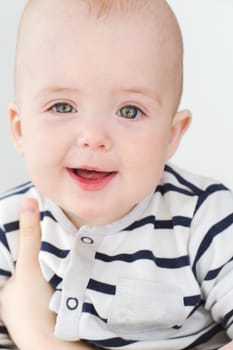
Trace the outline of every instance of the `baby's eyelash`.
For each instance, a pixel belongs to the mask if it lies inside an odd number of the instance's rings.
[[[133,104],[129,104],[124,106],[117,111],[117,115],[122,118],[133,120],[135,120],[140,118],[146,115],[146,113],[140,108]],[[71,103],[65,102],[58,102],[54,104],[47,110],[57,114],[65,114],[78,113],[77,109],[73,107]]]
[[[120,116],[120,117],[133,120],[145,116],[145,113],[138,107],[134,105],[127,105],[123,107],[116,113]]]
[[[70,103],[64,102],[59,102],[57,103],[56,103],[49,108],[49,110],[50,110],[56,113],[60,113],[64,114],[71,113],[76,113],[77,111]]]

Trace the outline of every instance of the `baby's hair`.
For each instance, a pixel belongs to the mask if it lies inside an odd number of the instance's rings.
[[[98,16],[99,17],[103,15],[118,11],[124,13],[124,12],[139,11],[143,9],[150,9],[153,4],[154,1],[154,3],[158,3],[161,1],[165,4],[167,5],[167,1],[165,0],[110,0],[76,0],[76,2],[82,3],[86,4],[91,12],[95,12]],[[36,5],[41,3],[44,1],[42,0],[28,0],[24,9],[24,12],[26,12],[32,8]]]
[[[92,12],[94,11],[98,18],[99,17],[109,14],[109,13],[118,11],[124,13],[126,13],[132,11],[137,11],[147,6],[149,1],[145,0],[94,0],[81,0],[89,6],[89,11]]]

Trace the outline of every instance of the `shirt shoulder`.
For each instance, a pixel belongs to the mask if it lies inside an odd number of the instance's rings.
[[[178,187],[178,189],[182,190],[188,194],[196,195],[198,197],[202,195],[205,191],[209,189],[210,186],[215,186],[217,190],[217,188],[224,190],[229,190],[226,186],[218,181],[210,177],[200,175],[189,171],[170,163],[165,165],[163,174],[161,180],[161,185],[165,185],[168,183]]]
[[[198,175],[183,169],[168,162],[165,166],[160,182],[155,191],[154,198],[154,206],[156,210],[157,218],[161,217],[165,219],[173,218],[173,221],[177,219],[185,221],[185,226],[191,226],[194,217],[198,218],[198,213],[202,211],[204,217],[208,212],[208,221],[213,223],[221,205],[221,211],[226,213],[233,210],[233,192],[221,183],[209,177]],[[211,216],[210,212],[209,208],[211,208]],[[213,212],[213,206],[215,209]]]

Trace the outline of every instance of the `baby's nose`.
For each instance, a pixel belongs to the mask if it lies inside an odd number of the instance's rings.
[[[78,146],[84,148],[89,148],[93,150],[107,151],[111,148],[111,144],[112,144],[110,135],[105,126],[101,125],[93,124],[94,125],[89,124],[84,127],[78,137]]]

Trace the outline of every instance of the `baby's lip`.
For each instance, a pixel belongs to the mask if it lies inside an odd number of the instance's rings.
[[[77,168],[67,168],[67,170],[73,180],[82,190],[87,191],[100,191],[112,181],[118,173],[117,171],[109,171],[101,169],[94,167],[79,167]]]
[[[84,165],[85,166],[80,166],[72,168],[74,170],[81,170],[79,171],[83,170],[87,171],[100,172],[113,172],[113,170],[104,169],[99,167],[92,166],[88,166]]]
[[[117,173],[117,171],[108,170],[104,170],[99,168],[87,166],[83,167],[82,165],[82,167],[74,168],[69,168],[68,170],[77,176],[78,178],[92,181],[109,177],[110,176]]]
[[[113,172],[99,171],[94,170],[80,169],[73,169],[73,172],[78,176],[81,178],[88,180],[95,180],[102,179],[108,176],[113,174]]]
[[[69,167],[68,169],[73,171],[74,172],[84,171],[88,172],[105,173],[116,173],[117,171],[115,170],[105,169],[97,167],[91,166],[80,166],[76,167]]]

